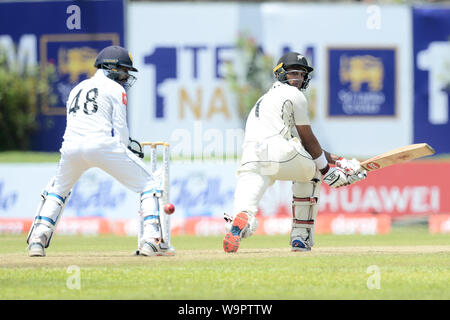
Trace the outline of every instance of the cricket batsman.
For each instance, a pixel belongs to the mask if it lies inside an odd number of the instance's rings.
[[[160,178],[153,176],[146,167],[142,159],[143,155],[135,146],[137,141],[130,139],[126,118],[127,112],[127,90],[135,83],[136,77],[129,73],[138,71],[133,65],[131,56],[127,50],[119,46],[110,46],[103,49],[96,58],[94,66],[98,69],[93,77],[83,81],[73,88],[67,101],[67,121],[62,146],[60,150],[61,156],[56,172],[41,195],[41,200],[34,221],[27,238],[29,256],[45,256],[45,250],[49,245],[58,222],[68,201],[73,186],[84,172],[96,166],[115,178],[126,187],[140,194],[140,209],[144,218],[144,232],[140,247],[140,253],[145,256],[162,255],[174,255],[173,248],[162,242],[161,227],[157,199],[162,194]]]
[[[234,196],[234,210],[233,215],[224,214],[226,234],[223,241],[224,252],[237,252],[241,239],[251,236],[257,229],[256,215],[259,203],[267,188],[277,180],[292,181],[293,201],[293,214],[290,244],[292,251],[310,251],[313,245],[314,227],[320,195],[320,189],[322,181],[334,189],[351,184],[366,178],[367,174],[356,159],[348,160],[323,150],[310,125],[307,100],[303,92],[308,86],[313,69],[304,56],[296,52],[288,52],[281,57],[273,70],[276,80],[271,87],[257,102],[250,112],[246,124],[241,163],[237,173],[237,183]]]

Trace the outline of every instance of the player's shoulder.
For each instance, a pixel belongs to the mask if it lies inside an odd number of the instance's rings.
[[[122,95],[122,93],[125,93],[125,90],[120,84],[104,75],[102,70],[99,69],[94,76],[90,79],[94,85],[98,86],[102,90],[104,94]]]
[[[306,102],[306,98],[303,92],[299,90],[295,87],[285,83],[282,83],[278,81],[277,81],[272,85],[272,90],[273,90],[283,97],[284,99],[288,99],[294,102],[298,103],[302,103]]]
[[[71,91],[75,91],[81,89],[89,90],[93,89],[97,89],[99,95],[109,95],[121,97],[125,93],[125,89],[121,85],[105,76],[102,70],[98,70],[92,77],[81,82]]]
[[[69,98],[77,94],[86,86],[88,79],[87,79],[80,82],[72,88],[69,94]]]

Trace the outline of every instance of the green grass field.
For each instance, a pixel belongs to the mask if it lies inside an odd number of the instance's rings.
[[[255,299],[260,300],[351,299],[450,299],[450,235],[431,235],[426,227],[393,228],[391,234],[374,236],[352,235],[317,235],[313,252],[293,253],[288,248],[288,236],[255,236],[242,242],[241,247],[237,253],[227,254],[222,251],[222,237],[204,237],[182,236],[173,237],[173,244],[177,251],[175,257],[146,257],[133,255],[137,238],[112,236],[87,237],[55,235],[45,258],[27,257],[25,236],[0,235],[0,299],[150,299],[173,300],[188,299],[228,300]]]
[[[256,236],[244,240],[238,252],[234,254],[225,254],[222,249],[222,237],[204,237],[182,236],[173,237],[173,244],[177,251],[175,257],[151,257],[133,256],[137,238],[112,236],[87,237],[55,235],[45,258],[29,258],[26,249],[25,236],[0,235],[0,300],[19,299],[98,299],[223,300],[296,300],[329,299],[338,300],[379,299],[429,299],[450,300],[450,234],[431,235],[426,227],[394,227],[390,234],[373,236],[351,235],[316,235],[314,251],[305,253],[291,253],[288,246],[288,235],[278,236]],[[0,163],[25,162],[58,162],[60,153],[13,152],[0,152]],[[435,160],[448,161],[449,157],[442,157]]]

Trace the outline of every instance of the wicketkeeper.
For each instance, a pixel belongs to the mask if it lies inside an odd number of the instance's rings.
[[[55,175],[50,181],[41,196],[41,200],[34,221],[27,238],[29,256],[44,256],[58,222],[70,196],[71,189],[83,173],[90,168],[97,167],[114,177],[126,187],[140,194],[140,209],[144,218],[144,233],[140,247],[140,254],[148,256],[157,255],[172,255],[174,250],[161,240],[161,230],[157,198],[162,194],[160,179],[153,176],[144,163],[142,149],[137,150],[135,141],[130,139],[126,118],[127,98],[126,91],[134,84],[136,77],[128,72],[138,72],[133,66],[132,57],[127,50],[118,46],[105,47],[98,55],[94,65],[98,69],[94,76],[78,84],[70,93],[67,103],[67,123],[61,150],[61,158]]]
[[[225,214],[225,227],[227,231],[223,243],[224,252],[237,252],[241,239],[251,236],[257,228],[256,215],[259,203],[267,188],[277,180],[293,180],[293,210],[292,229],[290,235],[291,251],[310,251],[313,245],[314,225],[318,210],[321,182],[323,181],[331,187],[336,188],[350,184],[366,178],[367,174],[356,159],[348,160],[328,152],[322,149],[311,128],[308,113],[308,103],[302,91],[307,88],[310,80],[310,74],[313,70],[304,56],[296,52],[289,52],[282,56],[273,70],[276,80],[272,86],[257,102],[250,112],[246,124],[243,151],[234,198],[234,211],[232,216]],[[331,168],[329,164],[337,165]]]

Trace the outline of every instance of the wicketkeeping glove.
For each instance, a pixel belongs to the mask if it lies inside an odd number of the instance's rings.
[[[134,153],[140,158],[144,158],[144,153],[143,153],[141,144],[136,140],[129,138],[129,140],[128,149]]]

